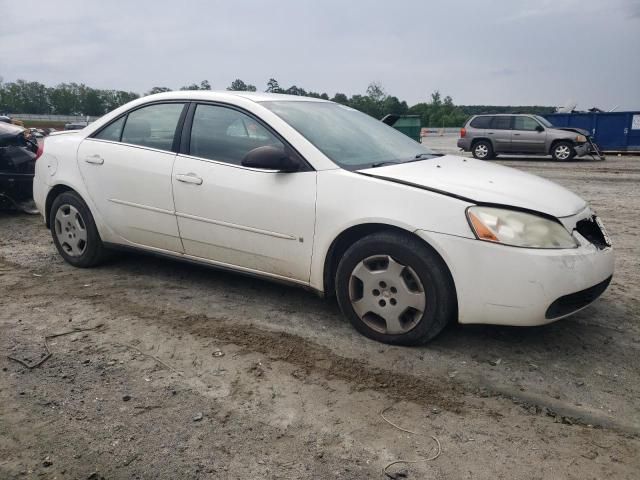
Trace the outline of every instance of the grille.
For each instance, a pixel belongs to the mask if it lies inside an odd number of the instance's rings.
[[[612,277],[610,277],[598,284],[584,290],[560,297],[551,304],[547,310],[545,316],[547,319],[551,319],[567,315],[580,309],[588,305],[596,299],[605,291],[609,284]]]
[[[610,244],[601,228],[596,221],[595,217],[588,218],[578,221],[575,228],[582,236],[599,249],[603,249],[610,246]]]

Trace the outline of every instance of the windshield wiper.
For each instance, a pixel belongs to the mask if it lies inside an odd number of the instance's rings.
[[[371,167],[374,168],[389,164],[400,164],[405,162],[391,161],[382,161],[380,162],[379,162],[371,164]]]
[[[445,154],[433,153],[429,153],[423,152],[425,153],[420,153],[414,156],[414,159],[420,159],[428,157],[439,157],[444,155]]]

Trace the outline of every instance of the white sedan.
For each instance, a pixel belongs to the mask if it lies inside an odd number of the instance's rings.
[[[33,195],[62,258],[76,267],[96,266],[111,248],[129,248],[201,263],[307,287],[325,296],[335,295],[342,310],[360,333],[379,341],[396,344],[419,344],[434,338],[450,321],[512,325],[540,325],[562,318],[587,306],[607,288],[613,273],[614,258],[609,239],[601,223],[583,199],[556,184],[516,170],[468,158],[437,154],[373,118],[340,104],[311,98],[256,93],[195,91],[164,93],[142,98],[121,107],[79,131],[59,132],[47,138],[36,165]]]

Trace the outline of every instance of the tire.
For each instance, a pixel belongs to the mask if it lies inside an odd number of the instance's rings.
[[[380,232],[365,237],[356,242],[345,252],[338,265],[335,282],[337,300],[342,311],[360,333],[370,338],[384,343],[400,345],[417,345],[425,343],[438,335],[456,315],[456,298],[454,284],[448,269],[440,257],[416,237],[394,232]],[[419,300],[420,293],[423,300]]]
[[[551,152],[552,157],[556,161],[569,161],[573,159],[576,153],[571,142],[566,142],[558,142],[553,145]]]
[[[50,228],[54,243],[58,251],[66,262],[76,267],[87,268],[95,266],[103,262],[106,257],[106,250],[101,240],[92,215],[87,205],[77,193],[68,190],[55,198],[52,204],[50,216]]]
[[[495,154],[492,145],[490,141],[482,140],[475,143],[472,150],[473,157],[480,160],[488,160],[494,157]]]

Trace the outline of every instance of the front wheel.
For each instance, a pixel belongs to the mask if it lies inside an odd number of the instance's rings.
[[[54,243],[58,251],[65,261],[74,266],[83,268],[92,267],[102,262],[106,254],[105,249],[98,232],[92,215],[87,205],[77,193],[68,191],[59,195],[53,202],[51,210],[50,227]]]
[[[345,253],[338,266],[336,277],[336,295],[341,309],[358,331],[369,338],[389,344],[414,345],[425,343],[438,335],[455,315],[456,307],[455,289],[449,271],[440,257],[420,240],[409,235],[392,232],[382,232],[365,237],[353,244]]]
[[[551,153],[554,160],[559,161],[567,161],[572,160],[576,153],[573,146],[570,142],[559,142],[554,145]]]

